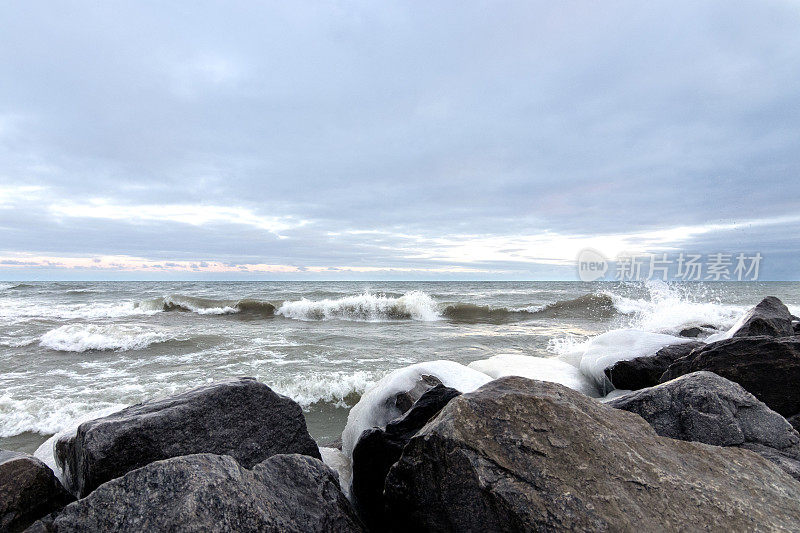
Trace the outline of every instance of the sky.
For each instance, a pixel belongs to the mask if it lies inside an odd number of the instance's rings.
[[[586,247],[611,257],[649,253],[761,253],[761,279],[800,280],[800,1],[616,2],[339,1],[45,2],[7,2],[0,12],[0,279],[576,279],[575,257]]]

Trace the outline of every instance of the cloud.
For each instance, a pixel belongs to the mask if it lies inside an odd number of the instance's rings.
[[[202,262],[257,276],[257,265],[285,265],[276,275],[304,277],[322,269],[331,274],[508,277],[573,276],[565,263],[585,245],[604,250],[721,249],[764,252],[766,271],[779,278],[800,276],[800,232],[794,216],[800,207],[796,171],[800,164],[800,10],[795,2],[615,2],[611,5],[532,2],[348,3],[207,3],[194,7],[105,4],[59,6],[33,0],[4,9],[4,30],[0,36],[0,76],[15,82],[0,85],[0,255],[11,260],[27,254],[72,266],[69,258],[135,257],[142,269],[160,271],[170,262],[213,274]],[[8,267],[0,276],[40,272]],[[120,259],[101,264],[103,270],[128,263]]]

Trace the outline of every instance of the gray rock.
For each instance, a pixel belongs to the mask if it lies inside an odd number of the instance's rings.
[[[662,383],[688,373],[704,370],[710,371],[738,384],[776,412],[785,417],[800,413],[800,338],[796,337],[777,338],[769,336],[758,336],[754,337],[736,337],[711,343],[696,349],[688,356],[678,360],[667,369],[660,379]]]
[[[679,336],[684,337],[691,338],[695,338],[704,333],[703,329],[695,326],[695,327],[684,328],[679,332]]]
[[[158,461],[101,485],[87,497],[65,507],[53,523],[53,529],[59,533],[91,531],[142,532],[180,531],[186,532],[359,532],[364,530],[354,511],[340,489],[335,474],[320,461],[305,455],[276,455],[248,470],[228,455],[197,454]]]
[[[413,387],[407,391],[402,391],[398,393],[392,398],[389,399],[399,411],[401,413],[407,412],[422,395],[434,387],[442,385],[442,383],[436,376],[422,374]]]
[[[61,485],[50,468],[37,458],[24,453],[0,450],[0,531],[7,532],[21,531],[35,521],[53,511],[59,509],[74,499]]]
[[[661,437],[638,415],[611,408],[561,385],[513,377],[496,379],[474,392],[455,398],[407,444],[399,461],[391,468],[385,487],[389,525],[398,531],[697,531],[795,530],[800,522],[800,484],[775,465],[748,450],[711,446]]]
[[[76,434],[56,441],[56,458],[62,468],[67,488],[80,497],[84,497],[101,484],[154,461],[193,453],[209,453],[229,455],[248,468],[275,454],[298,453],[320,458],[318,447],[309,434],[301,408],[291,399],[274,393],[269,387],[251,378],[240,378],[200,387],[179,395],[134,405],[106,417],[80,424]]]
[[[747,313],[743,319],[741,326],[733,333],[733,337],[739,337],[760,336],[764,335],[776,337],[780,337],[793,335],[792,316],[787,307],[776,297],[770,296],[765,298],[757,305]]]
[[[800,436],[783,417],[758,400],[739,385],[713,373],[704,371],[689,374],[657,386],[636,391],[607,402],[609,406],[638,414],[652,426],[659,436],[720,446],[739,446],[753,451],[777,464],[795,478],[800,480]]]
[[[636,390],[657,385],[660,378],[670,365],[691,353],[694,349],[706,345],[699,341],[688,342],[669,345],[657,351],[654,355],[619,361],[610,367],[606,368],[604,372],[616,389]]]
[[[787,420],[795,429],[796,430],[800,431],[800,414],[796,414],[798,415],[791,416],[787,418]]]
[[[371,529],[380,530],[384,520],[384,500],[383,495],[385,479],[391,467],[400,457],[404,447],[414,434],[418,431],[451,400],[461,393],[457,390],[440,384],[424,393],[404,415],[387,424],[385,429],[373,428],[364,432],[354,448],[352,462],[352,497],[357,510],[364,521]]]

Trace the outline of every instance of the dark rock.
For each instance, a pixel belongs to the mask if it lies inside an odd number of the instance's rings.
[[[770,296],[765,298],[745,315],[741,322],[741,326],[733,333],[733,337],[769,336],[780,337],[793,335],[793,331],[791,314],[786,306],[776,297]]]
[[[800,519],[800,484],[770,462],[749,451],[736,448],[724,448],[660,437],[639,415],[616,410],[561,385],[515,377],[497,378],[474,392],[456,397],[409,442],[384,484],[389,526],[398,531],[693,531],[697,530],[736,531],[796,529]]]
[[[384,508],[383,492],[385,479],[391,467],[400,457],[407,442],[434,416],[451,400],[460,394],[458,390],[438,385],[423,394],[403,416],[389,423],[384,430],[373,428],[364,432],[354,448],[352,462],[353,466],[352,493],[353,500],[360,515],[371,529],[379,530],[383,522]]]
[[[103,484],[88,496],[64,508],[52,525],[57,533],[92,531],[134,532],[149,531],[220,532],[355,532],[364,531],[353,509],[341,491],[334,473],[320,461],[305,455],[276,455],[248,470],[229,456],[199,454],[177,457],[152,463]]]
[[[800,333],[800,322],[796,322],[794,323],[793,324],[793,330],[795,335],[799,335]]]
[[[86,496],[100,484],[157,460],[196,453],[211,453],[229,455],[248,468],[275,454],[298,453],[320,458],[318,447],[310,436],[300,406],[290,399],[277,394],[265,385],[251,378],[241,378],[204,386],[179,395],[135,405],[108,416],[81,424],[75,435],[59,439],[56,444],[56,459],[62,467],[67,488],[80,497]]]
[[[388,401],[393,402],[395,407],[402,413],[407,412],[420,397],[426,392],[436,386],[442,385],[441,381],[435,376],[422,374],[415,384],[414,387],[407,391],[403,391],[398,393]]]
[[[657,386],[636,391],[609,401],[605,405],[639,414],[652,426],[658,435],[675,439],[700,442],[720,446],[736,446],[749,449],[776,463],[796,479],[800,480],[800,436],[783,417],[758,400],[739,385],[711,372],[694,372]]]
[[[691,327],[683,329],[679,332],[679,336],[683,337],[692,338],[696,338],[705,331],[699,327]]]
[[[59,509],[74,499],[61,485],[50,468],[37,458],[24,453],[0,450],[0,531],[21,531],[35,521],[55,510]]]
[[[793,426],[795,430],[800,431],[800,414],[795,414],[797,415],[789,416],[786,420]]]
[[[635,390],[657,385],[660,378],[667,368],[676,361],[686,356],[694,349],[706,345],[698,340],[670,345],[659,350],[653,355],[620,361],[605,369],[605,373],[616,389]]]
[[[704,370],[710,371],[739,384],[770,408],[785,417],[800,413],[800,339],[793,337],[778,338],[767,336],[758,337],[735,337],[708,344],[695,350],[688,356],[673,363],[660,378],[661,383],[688,373]]]

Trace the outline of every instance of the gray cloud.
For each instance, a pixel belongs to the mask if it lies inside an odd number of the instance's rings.
[[[0,116],[0,257],[26,263],[26,255],[53,257],[134,256],[158,262],[227,262],[234,269],[257,263],[312,267],[367,267],[420,269],[390,276],[443,277],[423,269],[453,267],[505,270],[510,277],[557,277],[566,268],[513,257],[515,245],[497,248],[509,253],[444,261],[415,258],[413,251],[432,249],[435,239],[514,238],[534,235],[579,236],[632,234],[678,227],[728,224],[797,214],[800,200],[795,173],[800,166],[800,9],[795,2],[752,4],[668,2],[592,4],[437,2],[428,4],[273,2],[58,4],[31,1],[5,8],[0,50]],[[774,257],[771,276],[797,278],[800,238],[795,223],[673,237],[665,246],[704,249],[759,250]],[[122,208],[231,207],[258,216],[306,222],[275,233],[242,221],[87,217],[56,212],[53,204],[85,206],[94,198]],[[15,277],[38,271],[0,268],[0,275]],[[42,186],[38,193],[19,193],[19,186]]]

